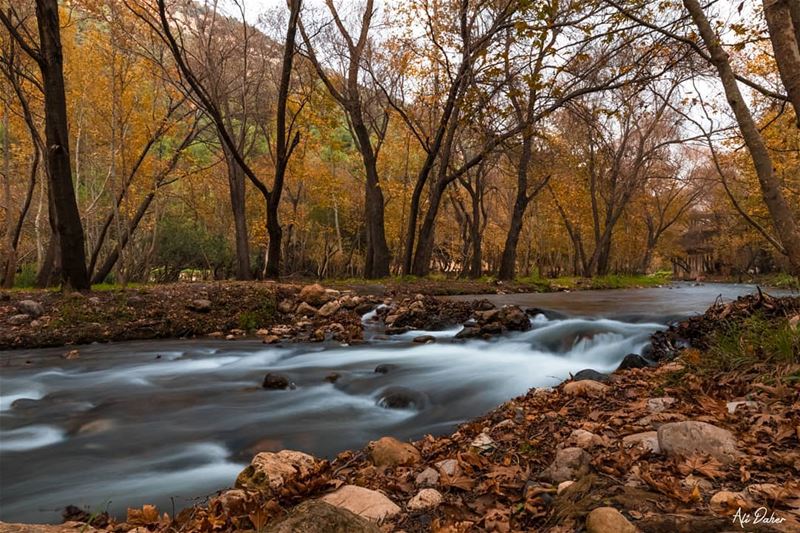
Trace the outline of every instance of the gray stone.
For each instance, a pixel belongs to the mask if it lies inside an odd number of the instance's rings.
[[[734,462],[739,454],[735,437],[730,431],[704,422],[694,421],[683,421],[664,424],[658,428],[658,440],[661,450],[668,455],[686,457],[696,454],[704,454],[709,455],[724,463]]]
[[[558,450],[554,460],[549,467],[542,472],[542,477],[549,480],[554,483],[560,483],[564,481],[578,479],[589,473],[590,469],[591,456],[583,449],[576,447],[571,447]]]
[[[29,315],[34,318],[37,318],[44,314],[44,308],[42,304],[36,301],[30,300],[22,300],[17,303],[17,307],[21,313]]]

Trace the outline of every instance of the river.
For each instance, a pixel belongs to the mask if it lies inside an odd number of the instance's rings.
[[[266,346],[257,341],[169,340],[99,344],[80,347],[79,360],[61,360],[65,348],[0,352],[0,520],[19,522],[58,522],[62,508],[71,504],[124,517],[125,509],[152,502],[167,512],[188,506],[219,489],[230,486],[254,453],[289,448],[327,457],[387,434],[404,439],[451,432],[458,423],[477,416],[534,386],[552,386],[584,367],[611,372],[626,354],[643,350],[651,333],[673,320],[703,311],[720,295],[727,300],[754,290],[753,286],[704,284],[648,289],[489,296],[497,304],[511,303],[555,311],[532,318],[533,330],[484,341],[457,342],[452,338],[459,328],[434,333],[437,343],[417,346],[410,339],[427,332],[412,332],[389,339],[381,337],[366,315],[369,343],[352,347],[333,344]],[[378,404],[389,387],[412,389],[416,399],[414,409],[386,409]],[[286,374],[296,388],[279,392],[259,387],[266,371]],[[394,365],[386,374],[374,372],[378,364]],[[334,384],[324,380],[331,371],[341,375]]]

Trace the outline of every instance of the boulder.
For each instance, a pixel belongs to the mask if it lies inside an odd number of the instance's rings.
[[[17,303],[17,307],[20,313],[29,315],[34,318],[37,318],[44,314],[44,308],[42,304],[36,301],[32,300],[22,300]]]
[[[373,462],[377,466],[411,465],[420,461],[420,452],[411,444],[406,442],[402,442],[392,437],[387,436],[371,443],[370,448],[370,456]]]
[[[575,374],[573,377],[573,381],[590,380],[604,383],[609,381],[610,377],[608,374],[603,373],[596,371],[592,369],[583,369]]]
[[[312,317],[317,315],[318,310],[314,307],[306,302],[301,302],[298,306],[296,310],[296,315],[304,317]]]
[[[658,428],[658,442],[661,450],[668,455],[686,457],[696,454],[707,454],[724,463],[733,462],[739,454],[735,437],[731,432],[708,423],[697,421],[683,421],[664,424]]]
[[[498,319],[504,328],[511,331],[528,331],[531,327],[529,317],[524,311],[517,306],[513,305],[509,305],[501,308],[498,314]]]
[[[659,445],[658,434],[656,431],[649,431],[647,432],[637,433],[623,437],[623,445],[626,447],[631,447],[638,446],[653,453],[658,454],[662,453]]]
[[[632,353],[625,356],[618,367],[616,371],[622,370],[638,368],[643,368],[651,366],[650,362],[639,354]]]
[[[600,507],[591,511],[588,515],[586,521],[586,527],[587,533],[635,533],[639,530],[632,524],[616,509],[612,507]]]
[[[332,316],[340,310],[341,306],[337,301],[333,300],[326,303],[319,308],[318,312],[319,316],[326,318]]]
[[[377,491],[354,485],[346,485],[322,497],[322,501],[337,507],[345,509],[368,520],[375,521],[380,521],[394,516],[400,512],[400,507],[383,494]]]
[[[251,464],[240,473],[236,480],[236,488],[257,491],[264,494],[271,494],[279,490],[288,482],[306,477],[315,472],[318,467],[319,460],[312,456],[304,453],[290,450],[283,450],[276,453],[270,452],[260,452],[252,459]]]
[[[430,485],[434,485],[438,484],[440,476],[438,472],[434,469],[430,467],[426,467],[424,470],[415,477],[415,483],[420,486]]]
[[[593,380],[582,380],[578,381],[573,381],[564,385],[563,392],[571,396],[585,396],[592,397],[601,396],[605,394],[609,388],[607,385]]]
[[[207,313],[211,310],[212,304],[211,300],[205,299],[196,299],[191,301],[188,307],[191,310],[200,313]]]
[[[17,314],[13,315],[7,319],[7,323],[11,325],[22,325],[27,323],[31,321],[31,316],[27,314]]]
[[[442,494],[437,490],[430,488],[425,488],[415,495],[407,504],[407,508],[412,511],[421,511],[434,508],[441,504],[443,500]]]
[[[284,390],[290,387],[290,381],[287,376],[281,374],[271,373],[267,373],[264,378],[262,385],[263,389],[276,390]]]
[[[268,533],[377,533],[381,531],[376,524],[357,515],[345,508],[336,506],[321,500],[309,500],[300,504],[291,510],[287,516],[272,524],[264,531]]]
[[[315,307],[318,307],[328,302],[332,297],[321,284],[312,284],[311,285],[307,285],[302,288],[299,294],[300,301]]]
[[[591,456],[583,449],[576,447],[569,447],[557,451],[556,456],[554,460],[549,467],[542,472],[540,476],[554,483],[560,483],[564,481],[577,479],[589,473],[590,469]]]

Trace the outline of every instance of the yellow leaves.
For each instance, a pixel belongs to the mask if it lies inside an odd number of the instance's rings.
[[[145,505],[140,509],[128,508],[126,521],[128,524],[146,526],[157,524],[164,525],[169,524],[170,520],[168,515],[164,512],[163,516],[159,516],[158,509],[152,505]]]

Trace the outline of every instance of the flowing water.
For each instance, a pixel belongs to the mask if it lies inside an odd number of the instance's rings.
[[[611,372],[626,354],[643,350],[650,335],[671,320],[703,311],[721,294],[728,300],[755,288],[741,285],[705,285],[699,287],[491,296],[496,303],[514,303],[557,311],[532,317],[533,330],[484,341],[459,342],[452,338],[460,328],[436,332],[411,332],[388,340],[368,330],[368,343],[352,347],[329,344],[266,346],[257,341],[171,340],[101,344],[80,347],[80,359],[68,361],[59,358],[65,349],[0,351],[0,521],[58,522],[61,509],[70,504],[123,516],[126,508],[153,502],[166,512],[181,508],[230,484],[255,452],[290,448],[330,458],[343,449],[362,447],[367,441],[387,434],[403,439],[450,432],[460,422],[479,415],[534,386],[552,386],[584,367]],[[379,404],[384,392],[402,387],[414,398],[413,409],[386,409]],[[285,373],[296,388],[279,392],[260,388],[265,372]],[[438,337],[435,344],[415,345],[412,337],[430,333]],[[334,384],[324,381],[331,371],[341,375]],[[374,372],[378,364],[392,365],[386,374]]]

